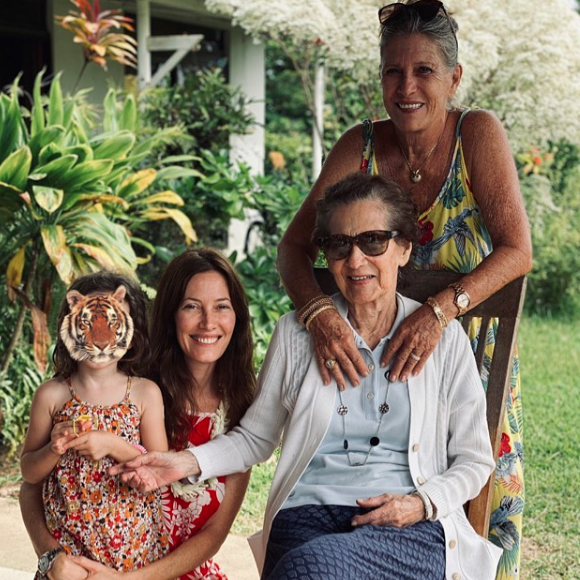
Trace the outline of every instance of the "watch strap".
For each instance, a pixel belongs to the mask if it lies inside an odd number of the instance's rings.
[[[461,306],[458,301],[460,295],[465,295],[470,303],[470,296],[460,283],[456,282],[448,285],[449,288],[452,288],[455,292],[454,300],[454,304],[458,310],[458,315],[461,316],[467,311],[468,307]]]

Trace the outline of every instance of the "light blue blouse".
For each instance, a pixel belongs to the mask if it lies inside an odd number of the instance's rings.
[[[342,404],[348,407],[348,413],[342,417],[337,410],[333,415],[328,429],[316,453],[282,508],[287,508],[310,504],[356,506],[356,500],[386,493],[409,494],[415,489],[409,469],[408,456],[410,417],[410,405],[407,383],[397,382],[391,383],[386,402],[390,409],[382,418],[378,407],[384,403],[387,392],[386,368],[380,368],[380,356],[387,342],[405,317],[404,305],[397,296],[397,315],[391,331],[383,338],[375,349],[371,350],[363,339],[353,330],[356,344],[370,370],[369,377],[363,378],[360,387],[347,389],[340,394],[336,391],[335,402],[336,410]],[[340,313],[347,319],[345,300],[334,298]],[[374,435],[381,441],[368,454],[371,439]],[[344,449],[344,439],[348,440],[348,450]]]

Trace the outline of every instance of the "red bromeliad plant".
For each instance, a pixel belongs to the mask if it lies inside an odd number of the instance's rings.
[[[94,62],[106,70],[108,58],[121,64],[136,67],[137,59],[136,42],[134,38],[119,30],[135,31],[132,25],[134,19],[122,15],[120,10],[100,10],[99,0],[69,0],[78,8],[78,12],[70,10],[68,16],[57,16],[57,22],[64,28],[74,33],[74,41],[83,47],[84,63],[76,83],[75,89],[88,63]]]

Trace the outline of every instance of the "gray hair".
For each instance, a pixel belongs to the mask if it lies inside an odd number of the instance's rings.
[[[396,230],[400,233],[394,240],[400,244],[417,242],[419,238],[418,217],[418,210],[416,205],[409,194],[393,180],[377,175],[371,175],[361,172],[356,172],[347,176],[335,184],[327,188],[323,197],[317,203],[317,212],[315,226],[312,237],[313,243],[317,243],[318,238],[330,236],[329,223],[336,209],[347,206],[359,201],[376,200],[383,204],[386,218],[385,229]]]
[[[385,24],[381,26],[380,38],[381,66],[386,46],[394,37],[413,34],[422,34],[429,37],[439,48],[446,65],[450,71],[458,64],[458,50],[456,33],[458,29],[458,23],[441,9],[431,21],[424,21],[415,10],[405,10],[386,20]],[[406,3],[412,5],[414,1]]]

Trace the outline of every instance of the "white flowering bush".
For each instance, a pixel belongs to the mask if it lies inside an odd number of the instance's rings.
[[[492,109],[505,125],[514,151],[523,150],[533,144],[543,146],[549,142],[563,139],[580,144],[580,117],[577,113],[577,104],[580,100],[580,17],[568,0],[447,0],[446,5],[459,24],[460,60],[464,66],[464,75],[458,98],[462,104]],[[258,39],[273,39],[295,50],[293,58],[301,51],[311,51],[324,58],[328,66],[347,73],[365,84],[376,77],[379,64],[377,10],[384,4],[384,0],[292,0],[273,2],[269,0],[204,0],[208,9],[229,16],[248,33]],[[314,58],[312,54],[301,62],[303,68],[311,65]]]

